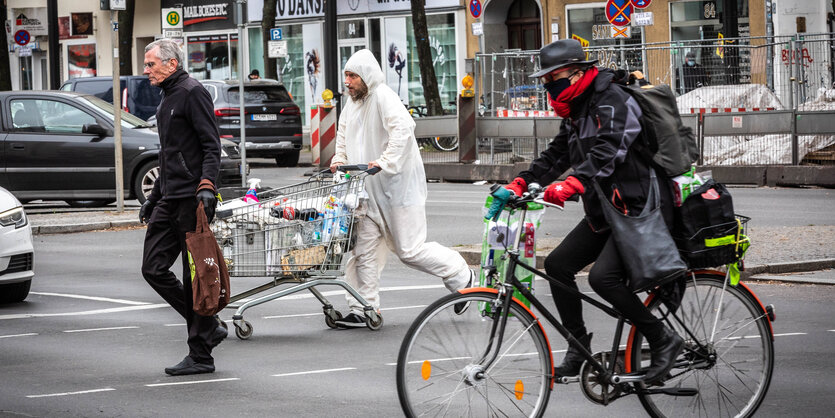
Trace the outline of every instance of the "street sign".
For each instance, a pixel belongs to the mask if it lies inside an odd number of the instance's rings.
[[[469,5],[469,9],[473,18],[478,18],[481,16],[482,12],[482,5],[480,1],[481,0],[470,0]]]
[[[29,46],[23,46],[19,48],[18,47],[18,51],[19,57],[25,57],[32,56],[32,50]]]
[[[654,24],[653,12],[636,12],[631,15],[631,22],[632,26],[650,26]]]
[[[163,38],[167,38],[171,39],[176,38],[183,38],[183,31],[180,29],[163,29],[162,34]]]
[[[268,58],[282,58],[287,57],[288,53],[287,46],[287,41],[282,40],[278,41],[268,41]]]
[[[110,10],[126,10],[126,1],[128,0],[110,0]]]
[[[630,26],[619,27],[617,26],[609,26],[610,30],[610,37],[614,39],[620,38],[624,38],[629,39],[631,36],[631,30]]]
[[[643,9],[647,7],[651,4],[651,0],[633,0],[631,1],[634,7],[638,9]]]
[[[183,29],[182,14],[182,8],[165,8],[161,9],[162,23],[162,29]]]
[[[474,22],[471,24],[472,28],[472,34],[475,36],[479,36],[483,35],[483,23],[481,22]]]
[[[14,38],[16,44],[23,46],[27,44],[28,44],[31,38],[29,32],[25,30],[19,30],[15,33]]]
[[[274,28],[270,29],[270,40],[273,41],[279,41],[283,39],[283,33],[281,28]]]
[[[630,0],[608,0],[605,8],[605,12],[607,19],[612,25],[619,26],[627,26],[630,22],[630,16],[633,11],[633,7]]]

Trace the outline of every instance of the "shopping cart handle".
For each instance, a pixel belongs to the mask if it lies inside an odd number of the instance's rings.
[[[378,166],[369,168],[367,164],[357,164],[353,165],[339,165],[336,170],[345,172],[352,171],[363,171],[371,175],[378,173],[382,169]]]

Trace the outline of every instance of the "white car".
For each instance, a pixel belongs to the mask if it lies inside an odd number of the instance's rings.
[[[23,301],[28,295],[34,274],[33,267],[33,244],[31,228],[22,205],[9,191],[0,186],[0,303],[11,303]]]

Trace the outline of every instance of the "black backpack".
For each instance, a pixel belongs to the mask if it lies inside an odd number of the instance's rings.
[[[626,92],[636,100],[642,112],[640,120],[644,145],[649,157],[670,177],[674,177],[688,171],[699,156],[699,150],[693,130],[689,127],[684,126],[679,113],[675,96],[668,85],[648,85],[640,86],[636,84],[626,85],[615,82]]]
[[[741,257],[744,249],[734,244],[740,225],[734,212],[732,197],[725,186],[710,179],[691,193],[676,212],[675,224],[672,234],[682,257],[691,269],[696,268],[713,267],[735,262]]]

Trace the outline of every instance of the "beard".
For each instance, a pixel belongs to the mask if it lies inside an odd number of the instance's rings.
[[[349,89],[349,94],[354,101],[361,101],[367,96],[368,92],[368,88],[364,81],[360,80],[360,84],[357,88],[353,89]]]

